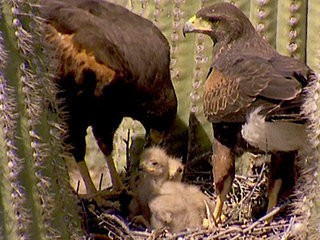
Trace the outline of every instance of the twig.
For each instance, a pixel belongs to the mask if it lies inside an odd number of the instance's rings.
[[[240,233],[238,234],[234,237],[229,240],[234,240],[239,238],[241,235]]]
[[[232,227],[225,229],[227,230],[221,231],[218,233],[212,236],[209,237],[212,239],[214,239],[220,237],[224,235],[229,234],[233,232],[240,232],[241,234],[242,230],[241,227],[235,226],[230,226]]]
[[[243,233],[249,232],[250,231],[260,223],[275,215],[279,212],[281,208],[279,207],[277,207],[272,210],[272,211],[268,213],[264,216],[259,219],[252,224],[250,226],[243,230]]]
[[[170,240],[177,239],[181,237],[181,238],[185,238],[187,236],[192,239],[197,236],[202,235],[208,234],[210,232],[207,230],[202,230],[197,229],[193,230],[187,230],[174,235],[175,236],[173,236],[167,239]]]
[[[146,239],[149,238],[151,234],[150,232],[136,231],[131,231],[131,233],[135,238],[135,240],[138,236],[139,237]]]
[[[280,239],[286,240],[284,239],[289,239],[290,234],[290,230],[291,230],[294,223],[296,219],[296,216],[293,216],[290,220],[290,222],[282,238]]]
[[[80,186],[80,180],[78,180],[77,183],[76,194],[78,195],[79,194]]]
[[[100,176],[99,186],[99,190],[100,192],[102,188],[103,176],[104,176],[102,172]]]
[[[84,204],[83,199],[82,201],[79,197],[79,199],[82,209],[84,217],[83,218],[83,224],[86,232],[88,233],[89,227],[89,219],[87,213],[85,209],[86,209],[86,206]]]
[[[210,209],[206,200],[204,200],[205,205],[206,209],[206,214],[208,221],[208,226],[210,229],[214,226],[217,226],[216,222],[211,213]]]
[[[101,221],[100,224],[100,225],[103,223],[112,227],[118,232],[117,234],[122,237],[125,233],[127,235],[126,238],[132,239],[134,240],[135,239],[130,230],[123,221],[116,216],[114,215],[103,213],[100,215],[97,214],[94,210],[90,209],[88,210],[93,214]],[[121,229],[114,225],[110,225],[112,224],[105,219],[107,219],[113,221],[121,227]],[[116,234],[115,232],[114,234]]]
[[[107,222],[100,216],[102,216],[108,219],[116,222],[124,231],[121,231],[122,235],[124,233],[128,235],[131,239],[134,239],[133,235],[132,235],[130,230],[124,222],[116,216],[114,215],[103,213],[97,218],[100,218],[102,221]]]
[[[132,130],[128,129],[127,134],[127,139],[125,140],[126,148],[126,169],[127,173],[130,173],[132,169],[130,158],[130,145],[131,131]]]
[[[265,164],[263,164],[261,170],[257,179],[253,187],[249,193],[238,203],[238,206],[241,206],[235,209],[238,209],[232,213],[232,211],[230,217],[226,222],[226,224],[228,224],[232,218],[240,212],[242,208],[244,203],[249,199],[250,199],[253,194],[255,190],[259,184],[262,178],[263,173],[265,168]]]

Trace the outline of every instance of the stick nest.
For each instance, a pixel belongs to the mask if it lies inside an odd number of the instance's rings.
[[[146,230],[141,226],[137,226],[129,221],[127,207],[130,201],[130,197],[126,194],[122,195],[112,200],[120,204],[120,209],[99,207],[91,200],[79,198],[79,204],[83,218],[83,227],[87,235],[87,239],[222,239],[304,239],[306,238],[310,204],[307,193],[312,193],[312,166],[305,168],[301,167],[307,163],[298,164],[298,182],[289,197],[280,199],[276,208],[265,216],[267,204],[267,172],[266,155],[259,156],[261,161],[253,160],[249,160],[250,164],[246,175],[236,175],[232,190],[229,194],[223,210],[224,218],[223,223],[212,229],[189,229],[177,234],[172,234],[165,229],[158,229],[151,232]],[[211,167],[209,163],[210,154],[204,154],[201,158],[191,161],[186,167],[184,181],[198,186],[213,199],[216,197],[213,188],[211,171]],[[269,225],[264,221],[270,215],[274,216],[273,220]]]

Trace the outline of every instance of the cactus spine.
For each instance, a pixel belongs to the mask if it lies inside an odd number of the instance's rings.
[[[75,197],[72,193],[69,185],[68,176],[62,156],[62,145],[60,141],[61,129],[58,123],[56,114],[50,111],[49,107],[55,109],[54,96],[55,90],[46,71],[48,61],[41,37],[40,19],[37,14],[36,1],[1,1],[0,39],[0,57],[1,61],[0,72],[1,138],[0,207],[0,231],[4,239],[75,239],[83,235],[77,210],[77,202]]]

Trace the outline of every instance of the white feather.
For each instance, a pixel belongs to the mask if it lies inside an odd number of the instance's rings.
[[[257,108],[248,115],[247,121],[242,127],[242,135],[245,140],[251,145],[264,151],[290,151],[302,149],[306,144],[306,126],[302,124],[298,124],[290,122],[281,121],[271,122],[265,122],[265,116],[258,115],[262,108]]]

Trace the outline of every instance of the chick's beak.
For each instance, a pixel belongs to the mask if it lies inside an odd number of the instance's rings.
[[[155,171],[155,169],[152,165],[145,162],[141,162],[143,163],[140,163],[139,168],[140,171],[147,172],[151,173]]]
[[[196,15],[195,15],[189,19],[184,25],[183,30],[183,34],[185,38],[186,34],[186,33],[195,32],[207,32],[212,30],[212,26],[211,25],[208,21],[204,20],[201,18],[196,17]]]

